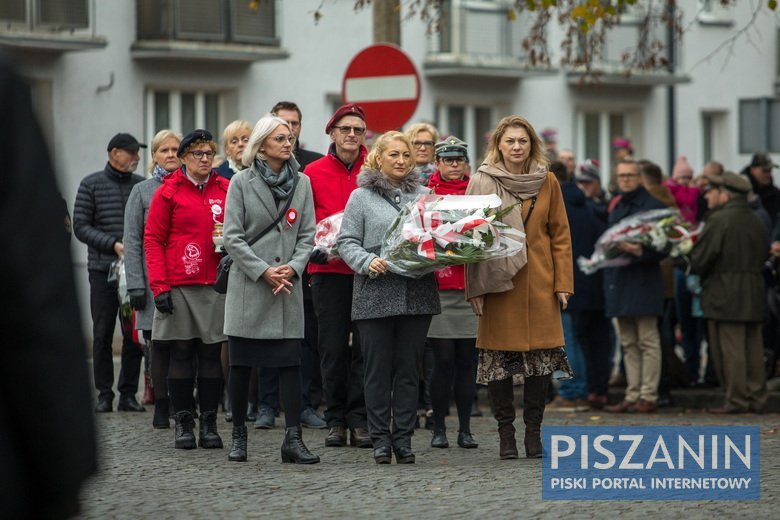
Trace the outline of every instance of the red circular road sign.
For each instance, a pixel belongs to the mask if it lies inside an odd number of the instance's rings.
[[[401,128],[414,113],[419,102],[420,90],[420,82],[418,73],[411,59],[397,46],[388,44],[377,44],[363,49],[351,60],[344,75],[342,87],[342,96],[345,103],[357,103],[364,109],[366,116],[366,126],[374,132],[383,132]]]

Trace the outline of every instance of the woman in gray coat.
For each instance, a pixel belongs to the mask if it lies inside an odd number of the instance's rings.
[[[151,342],[151,332],[155,309],[152,292],[149,286],[143,243],[144,229],[153,194],[162,183],[165,178],[180,167],[180,162],[177,152],[182,136],[167,128],[158,132],[152,139],[151,150],[150,178],[133,186],[128,198],[124,218],[124,258],[128,292],[131,306],[136,312],[135,326],[137,330],[141,330],[146,344],[146,356],[150,366],[145,376],[146,387],[155,389],[150,393],[155,407],[152,427],[159,429],[170,428],[167,378],[170,352],[167,342]],[[146,401],[146,390],[143,404],[151,404]]]
[[[337,245],[340,256],[355,272],[351,318],[357,323],[364,355],[364,387],[369,430],[373,443],[375,461],[379,464],[390,464],[393,451],[399,464],[414,463],[415,459],[411,444],[416,418],[419,379],[418,368],[432,315],[441,313],[436,282],[433,274],[414,279],[389,272],[387,262],[379,256],[383,237],[402,206],[430,190],[419,185],[419,175],[413,171],[412,148],[408,138],[399,132],[391,131],[378,137],[358,178],[358,189],[352,193],[346,207]],[[393,424],[391,433],[391,411]]]
[[[300,359],[304,328],[304,312],[301,279],[313,246],[315,223],[313,202],[309,179],[298,172],[299,166],[292,153],[296,139],[287,122],[275,116],[267,115],[256,122],[243,156],[243,165],[248,167],[232,177],[227,197],[223,235],[225,248],[233,260],[226,295],[224,332],[228,337],[230,368],[229,390],[233,415],[233,445],[229,455],[230,461],[246,461],[247,431],[245,425],[251,367],[275,367],[280,369],[280,386],[285,413],[286,433],[281,449],[282,462],[319,463],[319,458],[311,453],[302,441],[300,423],[301,401]],[[253,245],[248,243],[262,234]]]

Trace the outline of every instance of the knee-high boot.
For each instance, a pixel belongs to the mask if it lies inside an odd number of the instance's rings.
[[[550,375],[525,377],[523,418],[525,425],[525,429],[524,444],[527,458],[542,458],[541,426],[545,408],[547,392],[550,384]]]
[[[501,380],[488,383],[488,391],[493,407],[494,415],[498,423],[498,428],[500,444],[499,453],[500,459],[514,459],[518,458],[518,452],[515,439],[515,428],[513,424],[515,417],[515,410],[513,402],[513,389],[512,378]]]

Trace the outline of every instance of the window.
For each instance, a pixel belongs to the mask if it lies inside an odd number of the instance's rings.
[[[698,5],[697,20],[703,25],[729,25],[733,24],[733,15],[731,10],[736,6],[724,6],[720,0],[699,0]]]
[[[148,90],[146,98],[146,139],[149,140],[160,130],[168,128],[179,132],[186,133],[197,128],[204,128],[211,132],[218,142],[221,138],[222,130],[232,118],[229,114],[235,114],[236,110],[235,94],[231,93],[175,90]]]
[[[88,0],[1,0],[0,5],[0,23],[10,28],[25,28],[35,30],[60,31],[85,28],[89,27],[89,9]]]
[[[725,149],[729,149],[730,144],[727,129],[727,112],[723,111],[715,112],[707,111],[702,113],[701,120],[702,126],[701,149],[702,164],[715,160],[723,160],[719,155],[719,152]]]
[[[262,45],[279,45],[276,33],[276,6],[274,0],[259,0],[256,10],[251,9],[249,0],[137,0],[137,35],[139,40],[177,40],[246,43]]]
[[[769,98],[760,98],[758,99],[744,99],[739,101],[739,151],[744,154],[762,152],[780,153],[780,100]]]
[[[579,163],[589,159],[595,159],[600,162],[602,179],[604,183],[608,182],[613,165],[613,159],[611,147],[612,140],[617,137],[629,137],[636,147],[636,136],[631,135],[631,122],[629,116],[624,112],[619,113],[607,111],[585,109],[578,114],[576,142],[575,152]]]
[[[490,134],[498,121],[499,115],[508,112],[505,106],[490,106],[471,104],[442,104],[437,106],[435,124],[441,136],[453,135],[469,143],[469,157],[473,171],[478,166],[484,158]]]

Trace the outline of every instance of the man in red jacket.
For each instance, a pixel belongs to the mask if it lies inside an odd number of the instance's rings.
[[[352,327],[351,314],[353,279],[353,271],[340,259],[331,259],[314,254],[308,268],[311,278],[312,297],[319,328],[318,334],[324,392],[326,396],[325,419],[329,429],[324,445],[332,447],[347,446],[347,428],[351,435],[351,444],[364,448],[372,448],[372,443],[368,432],[363,387],[363,358],[356,329]],[[328,122],[325,129],[333,141],[326,156],[311,163],[303,171],[310,178],[317,221],[344,210],[350,195],[356,188],[356,179],[367,154],[364,142],[366,128],[365,115],[361,107],[355,104],[348,104],[340,107]],[[350,331],[352,331],[352,343],[350,348]]]

